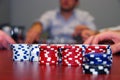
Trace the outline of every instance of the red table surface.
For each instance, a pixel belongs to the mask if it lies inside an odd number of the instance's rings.
[[[58,66],[47,66],[39,65],[39,63],[37,62],[16,62],[12,61],[12,53],[13,52],[4,50],[0,51],[0,80],[120,80],[120,56],[114,56],[113,59],[113,63],[111,71],[112,72],[108,75],[98,75],[98,76],[87,74],[83,74],[82,72],[82,68],[80,67],[71,67],[56,65]]]

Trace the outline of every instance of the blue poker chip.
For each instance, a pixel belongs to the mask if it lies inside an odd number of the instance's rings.
[[[97,65],[102,64],[107,65],[111,65],[112,63],[112,55],[109,55],[105,53],[88,53],[90,54],[85,54],[84,57],[83,62],[85,63]]]

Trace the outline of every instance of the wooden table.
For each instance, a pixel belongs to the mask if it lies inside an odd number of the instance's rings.
[[[75,67],[59,66],[61,65],[57,66],[47,66],[39,65],[39,63],[37,62],[13,62],[12,59],[12,53],[11,51],[7,51],[3,50],[5,51],[0,51],[0,80],[120,80],[120,56],[114,56],[113,59],[113,65],[111,71],[112,72],[108,75],[102,75],[94,76],[96,75],[83,74],[82,72],[82,68],[80,67]]]

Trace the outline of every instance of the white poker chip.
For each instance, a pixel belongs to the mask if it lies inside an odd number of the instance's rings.
[[[16,61],[28,61],[29,59],[30,54],[29,47],[27,44],[12,44],[13,54],[13,60]]]

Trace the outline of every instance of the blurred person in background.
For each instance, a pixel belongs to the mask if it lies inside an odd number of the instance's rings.
[[[49,40],[54,41],[58,41],[55,43],[74,43],[77,38],[80,44],[81,43],[86,39],[92,35],[96,34],[95,29],[96,31],[96,29],[95,25],[93,21],[94,21],[94,18],[86,11],[76,9],[76,8],[79,4],[79,0],[59,0],[60,5],[59,9],[55,9],[50,11],[48,11],[41,16],[36,22],[34,22],[32,26],[28,31],[26,35],[26,41],[24,42],[28,43],[32,43],[40,41],[39,40],[39,38],[42,33],[42,31],[44,31],[48,32]]]
[[[10,49],[10,44],[14,44],[15,42],[11,37],[1,30],[0,31],[0,49]]]

